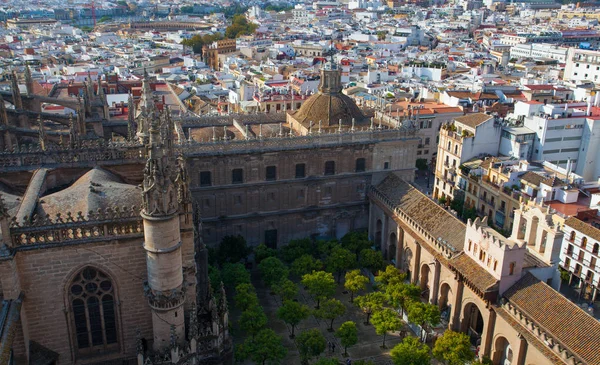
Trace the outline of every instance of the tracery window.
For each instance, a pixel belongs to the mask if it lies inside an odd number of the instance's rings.
[[[71,305],[73,322],[75,331],[76,344],[79,354],[88,354],[103,353],[107,351],[118,350],[115,290],[111,279],[101,271],[89,266],[81,270],[74,278],[69,288],[69,300]]]

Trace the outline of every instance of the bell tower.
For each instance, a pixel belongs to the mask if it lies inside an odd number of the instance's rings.
[[[141,215],[143,219],[148,278],[144,288],[152,313],[153,335],[153,347],[155,351],[163,351],[175,343],[182,343],[185,339],[184,309],[185,293],[185,284],[183,279],[179,209],[181,193],[181,186],[185,181],[184,163],[175,161],[172,145],[172,135],[173,125],[167,109],[153,119],[148,132],[149,136],[146,146],[147,160],[144,171]]]

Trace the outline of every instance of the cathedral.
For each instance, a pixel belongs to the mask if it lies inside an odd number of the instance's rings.
[[[413,128],[373,110],[364,113],[341,92],[340,71],[334,67],[323,68],[320,92],[312,96],[297,111],[290,107],[286,115],[236,115],[199,117],[177,109],[180,105],[170,102],[169,85],[154,82],[146,75],[139,85],[111,85],[112,79],[65,86],[48,96],[37,95],[30,74],[12,76],[12,92],[0,92],[5,102],[0,103],[0,197],[0,295],[3,307],[0,316],[0,364],[232,364],[233,356],[226,299],[215,300],[215,292],[222,291],[218,298],[226,298],[223,287],[209,287],[206,245],[217,245],[225,235],[241,234],[254,246],[263,242],[274,249],[297,237],[340,237],[354,229],[367,229],[369,212],[368,188],[391,171],[408,180],[412,179],[417,143]],[[126,120],[115,119],[107,112],[106,91],[130,86],[129,107]],[[76,112],[67,116],[44,113],[39,106],[45,102],[67,106]],[[19,91],[20,76],[24,76],[26,93]]]

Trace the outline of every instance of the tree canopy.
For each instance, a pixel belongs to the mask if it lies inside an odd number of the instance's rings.
[[[254,306],[258,306],[258,298],[255,289],[252,285],[248,283],[240,284],[234,289],[236,293],[234,299],[236,307],[242,311],[244,311]]]
[[[411,283],[409,284],[401,282],[398,282],[393,284],[385,286],[385,292],[389,304],[396,308],[400,308],[403,313],[409,303],[413,301],[418,301],[421,292],[420,288],[416,285]]]
[[[382,309],[385,302],[386,298],[384,294],[380,292],[372,292],[365,295],[356,297],[354,303],[365,313],[366,317],[365,324],[368,324],[370,316],[375,312]]]
[[[291,263],[304,255],[310,255],[313,249],[311,240],[307,238],[308,239],[292,240],[288,243],[289,244],[281,248],[280,255],[282,260],[286,262]]]
[[[429,348],[426,344],[420,343],[416,337],[408,336],[403,339],[403,341],[395,346],[391,351],[392,360],[395,365],[430,365],[431,361],[431,357],[429,352]]]
[[[337,282],[340,283],[342,274],[343,275],[346,270],[356,267],[356,255],[350,251],[346,249],[339,247],[335,247],[331,252],[330,256],[327,258],[326,263],[327,270],[334,273],[337,273],[338,277]]]
[[[291,273],[296,277],[300,278],[304,275],[323,269],[323,265],[321,261],[308,254],[305,254],[294,260],[291,266]]]
[[[237,285],[245,283],[250,283],[250,274],[247,270],[243,264],[239,263],[231,264],[233,263],[225,263],[221,272],[222,281],[226,287],[231,288],[235,288]]]
[[[292,281],[286,278],[281,280],[273,285],[272,289],[280,298],[282,302],[295,299],[298,292],[298,286]]]
[[[247,245],[245,238],[240,235],[235,236],[226,236],[222,239],[217,251],[217,261],[220,265],[224,265],[227,262],[233,263],[237,263],[246,258],[246,256],[251,252]]]
[[[330,297],[335,293],[335,289],[336,285],[332,274],[324,271],[314,271],[313,273],[307,274],[302,277],[302,283],[308,290],[310,294],[314,297],[317,302],[317,308],[319,308],[321,300],[325,298]]]
[[[340,242],[342,247],[349,250],[357,255],[365,249],[371,249],[372,244],[368,238],[368,233],[365,231],[354,231],[348,233],[341,238]]]
[[[240,328],[253,337],[262,329],[264,328],[267,322],[267,318],[262,307],[258,305],[254,305],[242,312],[239,320],[239,324]]]
[[[351,297],[350,301],[352,302],[354,298],[354,294],[359,291],[366,289],[369,279],[365,276],[360,273],[360,270],[356,269],[346,273],[344,287],[351,293]]]
[[[265,283],[270,287],[282,280],[287,278],[289,274],[287,267],[281,260],[275,257],[269,257],[261,261],[258,268]]]
[[[264,244],[260,244],[254,249],[255,261],[258,264],[263,260],[269,257],[273,257],[277,256],[277,251],[269,247],[268,247]]]
[[[373,250],[369,248],[368,249],[364,249],[360,251],[359,260],[359,265],[367,269],[373,273],[377,273],[379,271],[384,269],[385,265],[385,261],[380,251]]]
[[[303,364],[307,364],[310,359],[319,355],[325,350],[326,346],[326,340],[320,330],[316,328],[312,328],[302,332],[297,338],[296,340],[298,348]]]
[[[287,355],[287,350],[284,346],[281,337],[276,334],[272,329],[265,328],[257,332],[256,335],[245,340],[240,352],[242,353],[241,358],[249,358],[256,363],[264,365],[270,362],[278,363]]]
[[[227,27],[225,31],[225,37],[230,39],[234,39],[241,35],[249,35],[253,34],[258,27],[259,26],[253,23],[249,23],[246,18],[244,14],[237,14],[239,15],[234,15],[232,20],[232,24]]]
[[[194,53],[202,53],[202,46],[207,45],[219,40],[223,39],[223,35],[220,33],[215,33],[213,34],[195,35],[188,39],[185,39],[180,43],[187,47],[191,47]]]
[[[462,365],[474,359],[475,355],[471,348],[469,336],[463,333],[446,330],[436,341],[432,351],[434,357],[448,365]]]
[[[389,308],[385,308],[378,311],[373,314],[372,322],[375,328],[377,334],[383,335],[383,342],[382,347],[385,348],[385,344],[387,332],[397,330],[401,328],[402,324],[402,320],[400,319],[395,311]]]
[[[405,274],[399,271],[396,267],[392,265],[388,265],[383,272],[381,270],[376,278],[376,281],[381,284],[384,288],[388,285],[399,283],[401,283],[405,280],[406,276]]]
[[[293,338],[295,335],[295,328],[302,320],[307,319],[310,315],[310,310],[307,306],[295,301],[288,300],[284,302],[282,306],[277,310],[277,317],[292,327],[290,338]]]
[[[426,341],[427,332],[426,331],[430,328],[440,323],[441,317],[440,311],[438,306],[433,304],[425,303],[419,301],[415,301],[410,303],[408,307],[408,320],[419,325],[425,330],[422,340]]]
[[[330,321],[330,325],[329,330],[333,332],[333,322],[336,318],[341,316],[345,314],[346,308],[338,299],[332,298],[323,302],[319,309],[315,310],[314,314],[317,318]]]
[[[358,331],[356,325],[353,321],[348,321],[343,323],[337,331],[336,330],[335,336],[339,338],[341,343],[344,348],[344,356],[348,356],[347,352],[347,348],[354,345],[358,342]]]

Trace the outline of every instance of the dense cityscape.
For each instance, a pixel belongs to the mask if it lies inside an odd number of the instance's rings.
[[[600,2],[570,2],[566,0],[461,0],[167,1],[149,0],[21,1],[0,4],[0,231],[0,365],[236,365],[547,365],[600,365]]]

